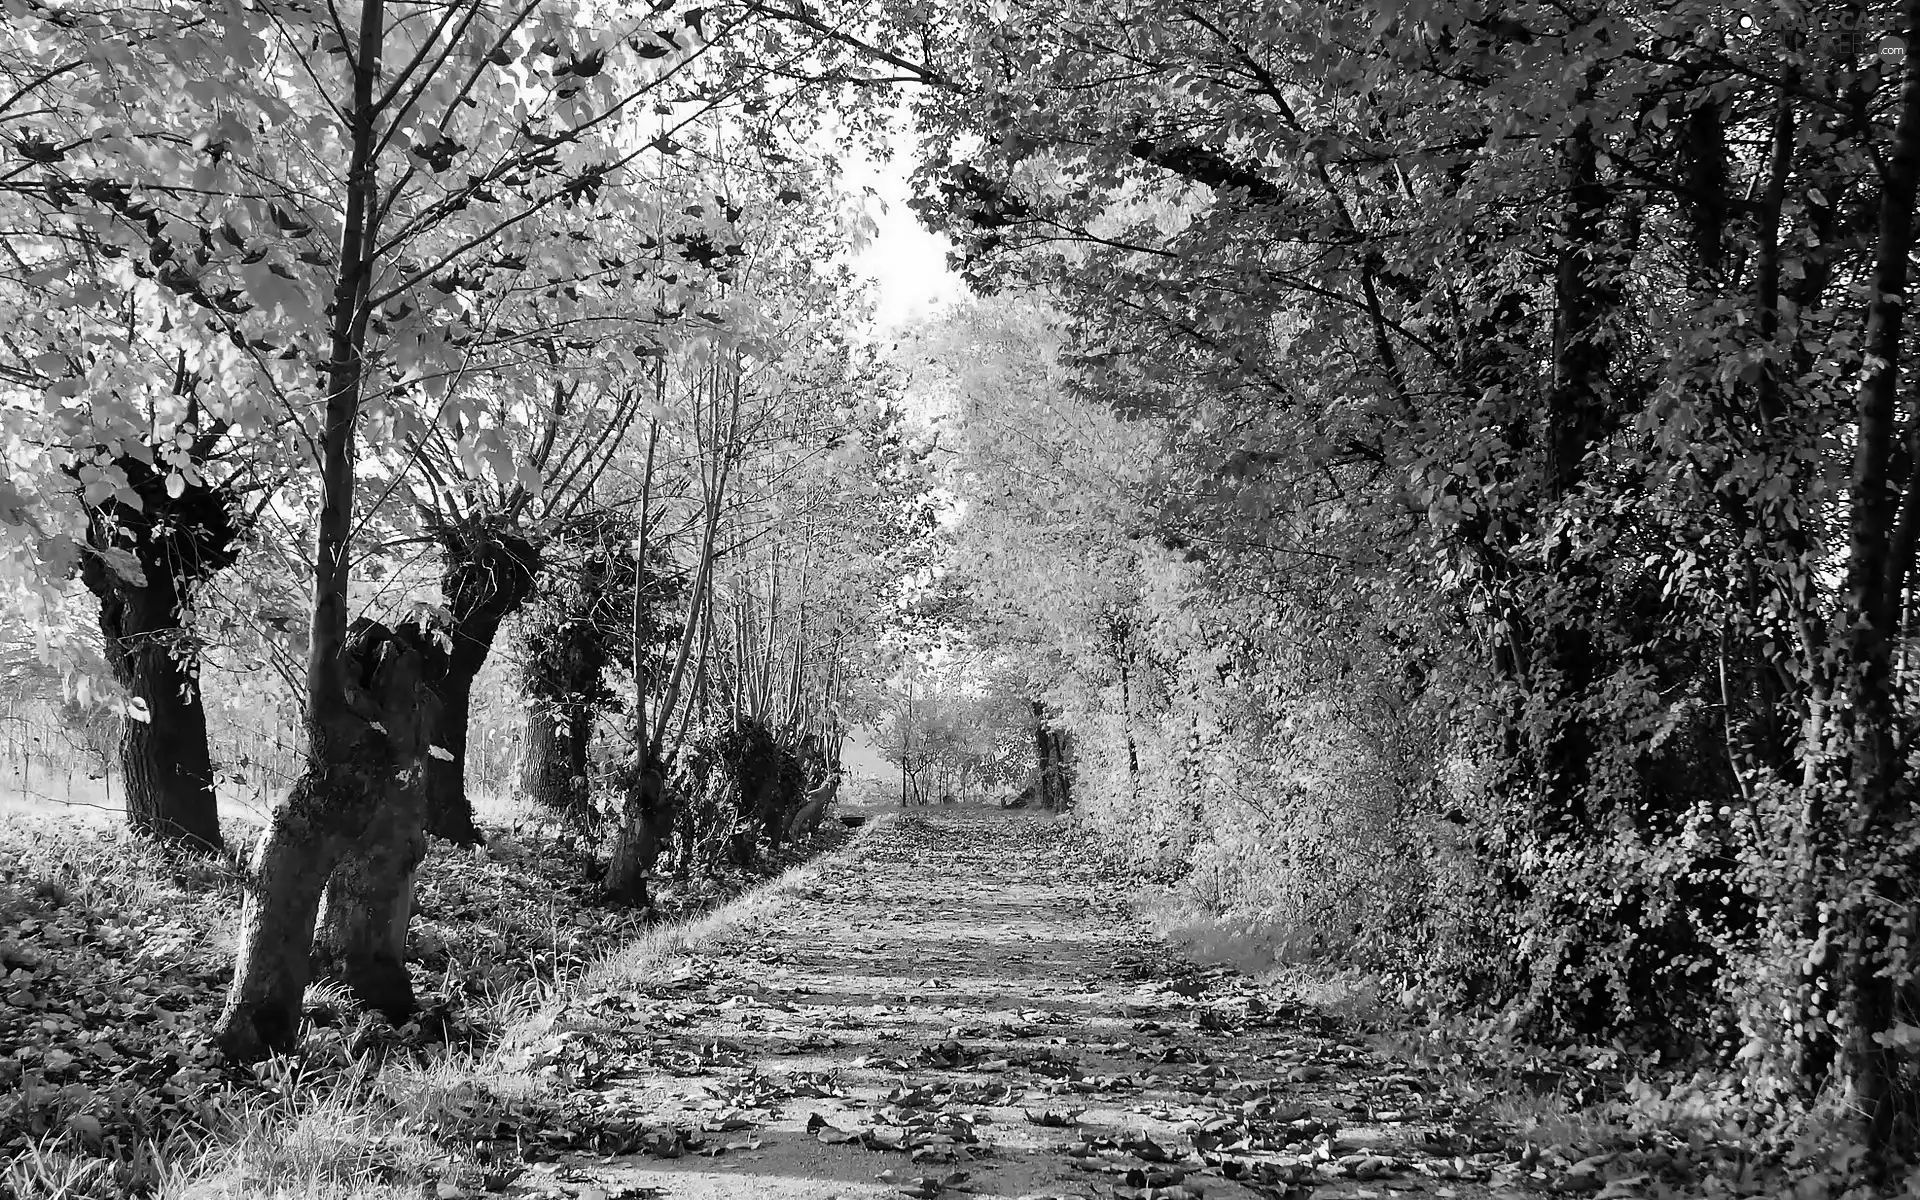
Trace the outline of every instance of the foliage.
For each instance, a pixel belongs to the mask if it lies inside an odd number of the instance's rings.
[[[673,858],[677,875],[683,879],[698,866],[709,872],[722,861],[745,865],[760,861],[782,841],[788,823],[803,802],[807,791],[831,771],[819,741],[809,738],[794,744],[763,722],[749,717],[736,723],[725,719],[692,731],[667,784],[682,806],[675,820]]]
[[[1031,720],[1020,700],[991,692],[968,693],[968,671],[958,662],[936,672],[912,663],[875,700],[880,713],[874,738],[882,757],[902,770],[905,782],[901,802],[947,802],[981,792],[1014,793],[1026,775],[1033,750]]]
[[[1906,746],[1908,605],[1919,493],[1903,454],[1913,418],[1894,399],[1913,335],[1899,308],[1907,294],[1920,89],[1909,45],[1920,11],[1892,4],[1748,11],[1717,3],[1623,6],[1033,4],[981,10],[955,42],[928,42],[916,64],[924,136],[921,210],[960,242],[958,261],[982,287],[1040,289],[1057,309],[1046,338],[1059,346],[1046,390],[1084,429],[1058,420],[1011,466],[972,452],[968,497],[1020,520],[1001,542],[1012,590],[1045,586],[1005,543],[1101,547],[1092,581],[1064,581],[1037,663],[1061,655],[1058,697],[1120,781],[1162,789],[1143,804],[1149,843],[1207,842],[1236,821],[1219,791],[1266,791],[1309,858],[1354,883],[1308,908],[1339,928],[1340,896],[1362,886],[1397,845],[1457,846],[1430,855],[1409,926],[1392,903],[1360,914],[1362,942],[1417,927],[1419,918],[1445,936],[1434,958],[1395,956],[1411,977],[1512,1007],[1545,1036],[1632,1032],[1697,1048],[1743,1046],[1761,1084],[1856,1092],[1878,1149],[1911,1110],[1905,911],[1915,875]],[[1178,648],[1148,643],[1142,659],[1165,653],[1178,697],[1167,768],[1148,768],[1142,755],[1164,686],[1144,685],[1145,721],[1109,693],[1119,663],[1095,664],[1116,615],[1127,628],[1187,622]],[[1051,464],[1069,463],[1118,415],[1152,449],[1155,467],[1133,477],[1123,455],[1106,455],[1105,489],[1134,519],[1108,538],[1103,517]],[[1411,722],[1352,795],[1286,766],[1339,740],[1343,725]],[[835,11],[871,30],[911,27],[903,9],[849,4]],[[1166,570],[1185,576],[1171,609],[1135,600]],[[1283,891],[1310,899],[1312,871],[1285,870]]]

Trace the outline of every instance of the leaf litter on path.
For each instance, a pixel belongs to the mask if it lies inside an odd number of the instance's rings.
[[[633,1148],[583,1147],[614,1158],[569,1163],[604,1187],[655,1187],[683,1199],[847,1200],[875,1196],[1108,1197],[1114,1200],[1278,1200],[1422,1196],[1465,1200],[1559,1189],[1551,1171],[1532,1178],[1491,1128],[1433,1101],[1438,1084],[1341,1036],[1343,1028],[1289,997],[1270,996],[1231,971],[1186,967],[1118,913],[1119,883],[1046,818],[949,810],[891,821],[863,849],[739,936],[719,938],[667,985],[644,989],[610,1014],[617,1039],[638,1040],[635,1051],[614,1055],[600,1086],[657,1097],[641,1128],[742,1139],[716,1159],[644,1140]],[[699,1081],[698,1101],[659,1101],[675,1078]],[[1561,1171],[1577,1187],[1597,1175]]]

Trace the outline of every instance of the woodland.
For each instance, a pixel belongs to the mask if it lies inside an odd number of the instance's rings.
[[[1171,897],[1236,955],[1293,979],[1354,984],[1367,1029],[1438,1047],[1460,1077],[1551,1078],[1567,1162],[1689,1123],[1697,1170],[1555,1175],[1542,1189],[1608,1195],[1897,1194],[1920,1147],[1920,763],[1915,762],[1920,436],[1910,308],[1920,153],[1920,2],[831,0],[0,0],[0,664],[8,796],[103,794],[118,828],[11,821],[0,838],[0,1195],[389,1195],[373,1177],[281,1179],[194,1192],[209,1147],[269,1145],[289,1120],[366,1101],[389,1061],[495,1063],[527,1018],[613,983],[595,959],[724,904],[849,836],[836,813],[958,804],[1056,814],[1108,887]],[[875,231],[861,160],[910,176],[914,218],[949,241],[965,297],[891,326],[851,262]],[[113,1048],[114,1006],[139,1013],[140,1053]],[[455,909],[494,940],[465,960]],[[851,772],[846,748],[866,740],[886,772]]]

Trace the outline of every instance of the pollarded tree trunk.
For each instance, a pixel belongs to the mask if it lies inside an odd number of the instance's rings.
[[[414,875],[426,852],[426,794],[420,771],[391,781],[389,793],[370,826],[362,847],[345,853],[323,890],[313,949],[313,973],[343,980],[360,1003],[379,1011],[397,1025],[417,1007],[405,958],[407,927],[411,917]]]
[[[403,934],[410,886],[395,901],[395,889],[410,884],[410,876],[380,874],[406,859],[419,836],[425,808],[421,764],[425,754],[424,717],[430,708],[431,643],[410,626],[395,633],[373,621],[356,621],[342,649],[345,690],[340,702],[309,713],[310,762],[272,818],[253,856],[242,911],[236,973],[215,1033],[228,1056],[244,1061],[292,1049],[297,1040],[302,998],[316,959],[342,970],[347,985],[387,1007],[397,1001],[389,963]],[[351,857],[348,875],[329,895],[329,921],[324,944],[316,955],[315,929],[321,901],[336,868]]]
[[[622,820],[611,850],[605,888],[610,899],[635,905],[648,903],[647,880],[672,826],[674,814],[666,796],[663,775],[657,764],[649,763],[644,768],[630,769]]]
[[[323,891],[314,940],[314,973],[333,977],[345,982],[357,1000],[399,1024],[417,1008],[405,957],[407,927],[411,918],[414,876],[427,851],[428,794],[431,732],[441,722],[440,697],[445,691],[450,656],[437,645],[434,632],[406,626],[396,638],[420,658],[421,673],[410,712],[400,692],[388,698],[400,719],[382,721],[403,763],[386,781],[387,793],[361,842],[342,857]]]
[[[115,680],[130,697],[144,703],[145,719],[130,715],[122,717],[119,747],[128,826],[136,833],[211,851],[222,847],[205,711],[169,587],[135,587],[118,580],[101,595],[100,623]]]
[[[539,553],[532,541],[484,517],[437,529],[447,557],[441,588],[452,620],[446,631],[450,641],[446,672],[436,688],[438,704],[428,734],[431,751],[426,768],[427,828],[433,835],[461,844],[478,844],[482,839],[473,821],[471,801],[466,792],[465,775],[473,682],[486,662],[501,624],[531,596],[539,564]]]
[[[205,715],[190,636],[184,626],[193,585],[232,563],[240,532],[224,490],[201,483],[188,483],[177,496],[168,494],[165,476],[130,455],[117,461],[142,504],[138,510],[116,500],[89,510],[87,540],[90,552],[82,562],[83,581],[100,602],[100,623],[108,665],[130,702],[144,706],[144,719],[131,714],[122,718],[120,752],[129,827],[137,833],[204,849],[222,846]]]
[[[437,690],[437,710],[429,736],[429,755],[425,765],[426,830],[433,835],[460,845],[479,845],[484,841],[474,821],[471,800],[466,791],[465,773],[471,712],[473,682],[479,668],[476,664],[469,673],[452,666]]]

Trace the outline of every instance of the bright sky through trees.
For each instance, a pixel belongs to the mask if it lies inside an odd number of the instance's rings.
[[[891,162],[880,163],[864,157],[850,160],[846,166],[850,192],[867,186],[875,189],[870,211],[877,225],[876,237],[853,261],[857,274],[873,278],[877,284],[876,323],[883,331],[898,329],[945,306],[962,293],[961,281],[946,268],[947,239],[924,229],[906,203],[909,192],[907,176],[912,164],[913,135],[902,131]]]

